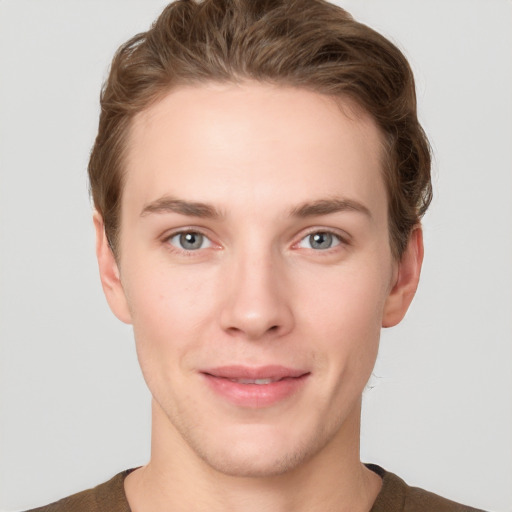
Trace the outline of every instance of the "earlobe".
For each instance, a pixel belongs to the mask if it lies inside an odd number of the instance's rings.
[[[398,270],[396,280],[388,296],[385,304],[382,322],[382,327],[391,327],[398,324],[404,317],[411,303],[416,291],[418,285],[424,253],[423,238],[421,226],[417,225],[413,230],[411,234],[405,251],[398,265]]]
[[[103,220],[99,213],[96,210],[93,215],[93,220],[96,238],[96,254],[98,263],[101,282],[104,293],[111,310],[118,319],[125,323],[131,323],[131,317],[123,287],[121,281],[119,267],[106,237]]]

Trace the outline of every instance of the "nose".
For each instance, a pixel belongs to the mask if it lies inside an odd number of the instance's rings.
[[[285,273],[276,258],[269,254],[245,256],[240,255],[235,262],[231,262],[229,274],[225,283],[223,293],[225,298],[220,316],[221,327],[231,335],[240,336],[250,340],[258,340],[283,336],[293,330],[294,320],[291,304],[290,289],[286,284]]]

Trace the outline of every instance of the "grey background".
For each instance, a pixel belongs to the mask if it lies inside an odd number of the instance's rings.
[[[131,35],[147,28],[166,2],[159,0],[3,0],[0,9],[0,510],[9,511],[40,505],[104,481],[118,471],[144,463],[148,458],[150,421],[149,396],[138,369],[130,328],[117,321],[107,308],[98,280],[85,170],[97,123],[99,90],[115,48]],[[384,332],[377,366],[365,397],[362,439],[362,459],[379,463],[414,484],[488,510],[512,511],[512,95],[512,3],[508,0],[353,0],[340,3],[360,19],[392,38],[409,56],[417,77],[420,116],[435,151],[435,200],[425,220],[426,258],[419,292],[402,325]]]

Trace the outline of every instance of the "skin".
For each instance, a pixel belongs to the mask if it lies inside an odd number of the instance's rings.
[[[166,510],[369,511],[380,489],[381,479],[362,465],[359,459],[361,396],[375,363],[381,327],[395,325],[403,318],[417,287],[423,255],[421,228],[414,229],[402,260],[394,261],[389,244],[386,194],[382,176],[382,137],[372,119],[348,100],[336,100],[310,91],[248,82],[243,84],[214,84],[178,88],[135,118],[129,138],[122,205],[119,255],[115,259],[106,241],[101,216],[96,213],[97,253],[103,287],[111,309],[121,321],[133,324],[139,361],[154,402],[151,462],[125,479],[126,494],[134,512]],[[265,408],[236,406],[207,387],[201,369],[236,364],[255,366],[277,364],[309,372],[298,392]],[[205,236],[197,249],[185,251],[179,232],[199,233]],[[332,233],[326,248],[317,248],[311,234]]]

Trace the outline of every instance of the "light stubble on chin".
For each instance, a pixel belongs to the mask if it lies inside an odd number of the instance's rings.
[[[346,417],[333,417],[329,423],[308,430],[303,439],[297,439],[296,443],[285,451],[278,452],[270,447],[257,447],[257,456],[252,455],[254,448],[245,452],[237,447],[232,443],[225,443],[220,446],[208,439],[211,432],[205,434],[205,426],[200,427],[187,425],[178,419],[181,415],[171,416],[164,412],[167,420],[171,423],[172,427],[197,457],[211,469],[226,476],[245,478],[270,478],[282,476],[298,469],[325,449],[334,439],[341,429],[345,427]],[[289,427],[293,432],[293,424]]]

